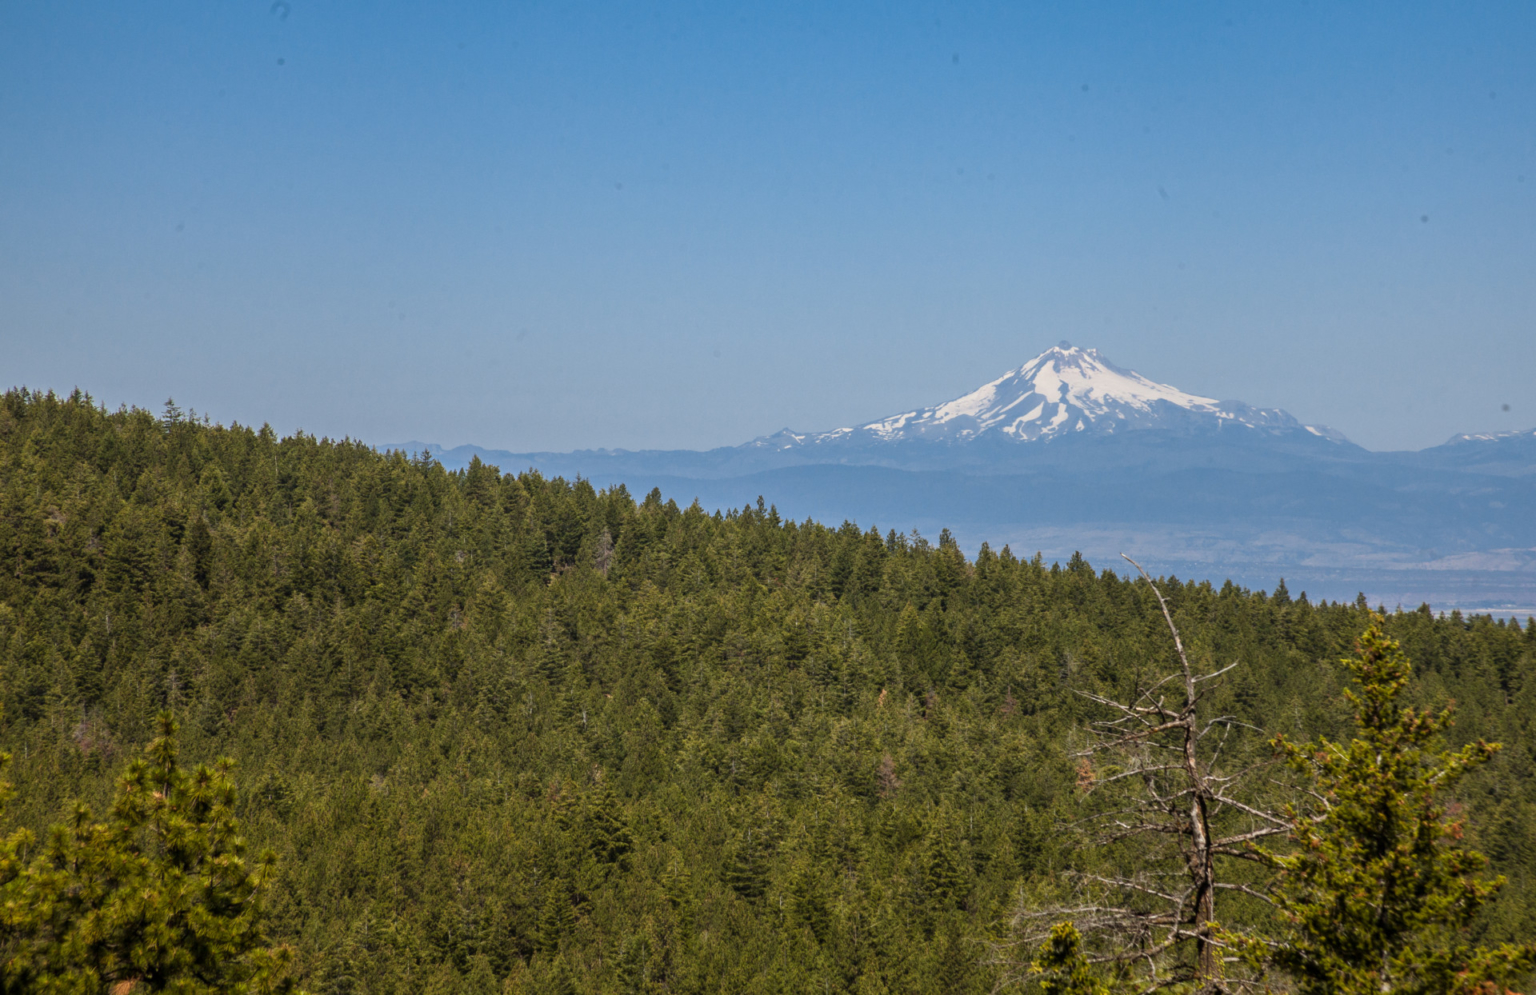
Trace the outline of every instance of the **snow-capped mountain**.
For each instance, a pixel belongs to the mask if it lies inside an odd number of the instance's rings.
[[[655,488],[682,506],[696,499],[704,511],[739,509],[762,496],[784,516],[935,535],[945,528],[973,549],[981,540],[1064,560],[1075,549],[1098,563],[1117,563],[1120,550],[1144,555],[1161,569],[1235,578],[1258,587],[1283,574],[1290,586],[1349,600],[1359,591],[1381,591],[1384,604],[1411,604],[1452,594],[1478,605],[1536,603],[1536,431],[1459,436],[1447,444],[1412,453],[1369,452],[1327,429],[1302,424],[1285,412],[1188,393],[1115,366],[1096,351],[1062,344],[956,400],[825,433],[783,432],[705,451],[677,450],[519,453],[462,446],[449,450],[417,443],[383,448],[429,451],[450,470],[479,461],[513,472],[534,468],[547,479],[583,480],[597,488],[625,486],[634,498]]]
[[[1095,349],[1081,349],[1064,342],[966,395],[939,405],[900,413],[867,424],[816,434],[780,433],[758,442],[781,448],[854,441],[883,442],[925,441],[963,443],[986,436],[1020,442],[1047,441],[1076,434],[1103,435],[1141,429],[1171,429],[1176,430],[1242,428],[1275,433],[1307,432],[1332,441],[1345,441],[1342,435],[1328,428],[1303,425],[1284,410],[1257,408],[1235,401],[1222,401],[1184,392],[1114,365]]]
[[[1523,477],[1536,479],[1536,430],[1458,434],[1440,446],[1405,455],[1409,461],[1422,466],[1453,467],[1485,474]]]
[[[1452,436],[1445,445],[1450,446],[1473,443],[1502,443],[1515,440],[1523,441],[1536,439],[1536,430],[1516,430],[1494,433],[1463,433]]]
[[[1367,453],[1331,429],[1303,424],[1286,412],[1192,394],[1116,366],[1096,350],[1077,348],[1064,342],[977,389],[951,401],[828,432],[797,432],[787,429],[740,444],[703,451],[672,450],[660,451],[591,450],[568,453],[514,453],[467,446],[452,450],[430,449],[447,466],[464,466],[474,456],[501,466],[537,467],[546,474],[620,480],[658,475],[690,479],[715,479],[815,465],[864,466],[906,471],[988,474],[1041,471],[1054,466],[1079,475],[1092,468],[1168,472],[1177,467],[1223,468],[1248,472],[1276,472],[1369,458]],[[415,453],[424,444],[410,443],[403,447]]]

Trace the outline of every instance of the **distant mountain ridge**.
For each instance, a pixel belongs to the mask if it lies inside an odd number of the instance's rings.
[[[865,465],[917,471],[954,470],[971,474],[1067,467],[1081,471],[1136,467],[1162,469],[1191,465],[1264,473],[1309,468],[1319,463],[1472,469],[1501,476],[1536,475],[1536,431],[1456,435],[1443,445],[1418,452],[1372,453],[1357,446],[1336,429],[1302,422],[1286,411],[1193,394],[1117,366],[1096,349],[1075,347],[1064,340],[1015,369],[951,401],[821,433],[785,429],[737,445],[705,450],[649,450],[603,449],[518,453],[467,445],[451,448],[415,441],[381,447],[429,452],[449,467],[467,465],[471,458],[568,476],[603,477],[632,473],[713,479],[807,464]]]
[[[1178,464],[1209,457],[1213,448],[1226,451],[1222,462],[1273,468],[1274,460],[1347,458],[1345,450],[1364,452],[1332,428],[1304,424],[1284,410],[1200,396],[1123,369],[1097,351],[1063,342],[964,396],[934,406],[910,410],[851,427],[814,433],[787,429],[740,444],[705,451],[597,449],[563,453],[513,453],[470,446],[449,449],[414,441],[389,447],[430,451],[447,465],[466,464],[472,456],[569,474],[636,472],[710,478],[814,464],[865,465],[914,470],[951,469],[983,474],[1067,462],[1109,466]]]
[[[1507,440],[1536,440],[1536,430],[1518,430],[1498,433],[1480,433],[1472,434],[1466,433],[1453,435],[1445,445],[1451,445],[1463,443],[1490,442],[1503,442]]]
[[[942,526],[973,548],[984,540],[1064,558],[1079,549],[1099,564],[1118,563],[1118,552],[1142,550],[1166,568],[1197,576],[1218,573],[1261,587],[1282,576],[1313,591],[1351,597],[1360,589],[1383,601],[1536,605],[1536,431],[1459,436],[1419,452],[1369,452],[1328,427],[1304,424],[1285,411],[1195,395],[1118,367],[1097,351],[1062,343],[960,398],[831,431],[778,433],[707,451],[590,450],[564,453],[525,453],[414,443],[383,447],[428,452],[451,470],[476,458],[513,472],[530,469],[603,487],[624,484],[637,495],[656,487],[683,504],[696,497],[706,509],[740,507],[763,494],[789,516],[936,532]]]

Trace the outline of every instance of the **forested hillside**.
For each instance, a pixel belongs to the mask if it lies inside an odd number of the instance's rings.
[[[985,992],[1001,975],[1017,908],[1066,894],[1065,871],[1113,858],[1077,844],[1083,770],[1073,758],[1093,705],[1076,691],[1121,695],[1136,678],[1173,666],[1173,647],[1151,589],[1076,559],[1062,566],[986,547],[970,562],[953,541],[782,520],[761,498],[725,516],[650,496],[474,465],[460,472],[358,443],[206,424],[175,410],[104,412],[87,398],[8,392],[0,409],[0,746],[13,754],[11,820],[38,829],[64,818],[75,797],[105,808],[114,780],[155,734],[155,713],[172,710],[189,760],[233,757],[246,837],[279,855],[268,920],[272,938],[295,945],[302,985],[313,993],[522,992]],[[1480,921],[1486,940],[1536,936],[1536,627],[1422,610],[1387,615],[1415,667],[1414,700],[1458,704],[1452,740],[1499,739],[1506,748],[1461,789],[1473,840],[1511,882]],[[1368,608],[1169,577],[1162,584],[1192,657],[1208,670],[1240,663],[1211,693],[1254,731],[1235,733],[1233,755],[1259,756],[1269,735],[1337,735],[1346,719],[1340,658],[1368,623]],[[1230,904],[1237,926],[1256,912]]]

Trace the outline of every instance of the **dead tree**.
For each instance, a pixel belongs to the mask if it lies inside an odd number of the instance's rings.
[[[1239,891],[1268,902],[1260,891],[1222,874],[1225,859],[1259,861],[1248,844],[1289,830],[1284,818],[1253,799],[1249,787],[1265,781],[1270,758],[1228,770],[1222,754],[1234,730],[1254,729],[1231,715],[1208,715],[1207,694],[1236,663],[1204,675],[1192,666],[1164,595],[1140,565],[1127,556],[1154,593],[1173,641],[1179,668],[1149,683],[1140,681],[1128,702],[1085,691],[1076,692],[1103,708],[1107,717],[1090,724],[1088,747],[1076,753],[1080,766],[1079,785],[1089,797],[1124,796],[1077,825],[1090,846],[1136,848],[1134,866],[1116,874],[1073,873],[1077,900],[1069,904],[1021,909],[1014,919],[1014,938],[999,960],[1016,968],[1005,980],[1020,980],[1018,953],[1031,951],[1048,937],[1052,924],[1070,919],[1094,944],[1089,961],[1146,971],[1144,992],[1186,983],[1205,995],[1244,986],[1243,980],[1225,978],[1222,942],[1214,927],[1218,891]]]

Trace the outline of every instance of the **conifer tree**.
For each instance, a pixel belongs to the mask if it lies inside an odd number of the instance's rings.
[[[923,870],[926,896],[934,911],[941,914],[946,914],[961,905],[966,898],[967,886],[960,859],[948,834],[943,828],[936,828],[930,835],[927,844]]]
[[[0,984],[6,992],[85,992],[89,991],[170,992],[187,995],[292,991],[292,981],[285,976],[291,952],[267,946],[261,924],[261,899],[275,862],[270,852],[249,866],[233,809],[235,793],[227,762],[187,771],[179,765],[175,722],[165,713],[159,717],[160,734],[119,782],[117,797],[107,822],[94,824],[86,807],[77,804],[72,824],[55,826],[41,856],[20,873],[14,863],[15,846],[9,841],[4,852],[4,914]]]
[[[32,840],[32,835],[22,828],[0,839],[0,948],[6,959],[0,966],[0,993],[7,994],[24,991],[30,979],[27,974],[13,971],[11,965],[12,952],[26,929],[31,916],[29,906],[20,899],[24,863],[21,852]],[[13,793],[11,785],[3,778],[11,761],[10,753],[0,752],[0,817],[4,817],[8,803]]]
[[[768,881],[768,841],[762,829],[748,829],[728,858],[724,876],[727,884],[743,898],[749,901],[756,901],[766,893]]]
[[[810,868],[803,866],[790,882],[788,910],[797,922],[806,927],[819,943],[826,942],[831,930],[831,911],[818,881]]]
[[[951,919],[945,926],[936,953],[936,971],[937,990],[945,995],[965,995],[975,989],[976,968],[974,956],[964,946],[959,923]]]
[[[534,989],[542,995],[576,995],[577,989],[569,964],[564,956],[560,956],[555,959],[542,979],[542,984]]]
[[[696,910],[691,887],[691,878],[686,865],[683,862],[681,854],[677,854],[668,863],[662,875],[661,882],[663,891],[672,910],[678,933],[685,937],[692,934],[695,924]]]
[[[622,995],[647,995],[656,990],[651,978],[653,949],[649,936],[642,932],[627,937],[619,947],[615,962],[615,974]]]
[[[1499,747],[1479,740],[1455,751],[1436,751],[1440,735],[1451,723],[1451,708],[1435,712],[1403,706],[1398,700],[1410,676],[1410,663],[1397,642],[1384,635],[1382,617],[1376,616],[1356,645],[1356,656],[1343,661],[1359,687],[1344,693],[1355,710],[1356,736],[1346,744],[1322,739],[1300,746],[1278,736],[1273,744],[1314,783],[1312,806],[1291,809],[1293,853],[1264,852],[1279,873],[1271,891],[1287,928],[1277,940],[1237,939],[1254,960],[1265,959],[1294,979],[1300,995],[1436,995],[1496,992],[1536,964],[1536,944],[1475,947],[1467,932],[1476,913],[1502,886],[1503,878],[1481,878],[1487,860],[1462,844],[1464,824],[1447,816],[1446,796],[1467,773],[1489,761]]]
[[[104,824],[126,744],[150,740],[157,707],[182,701],[201,753],[231,755],[263,781],[237,808],[253,854],[268,844],[286,856],[264,920],[270,936],[295,945],[299,981],[324,995],[617,990],[623,937],[649,938],[648,984],[670,991],[858,991],[865,995],[987,989],[994,977],[1034,989],[1029,963],[1060,920],[1073,920],[1089,964],[1128,989],[1154,981],[1191,995],[1202,951],[1220,965],[1208,974],[1235,995],[1250,978],[1210,936],[1270,925],[1263,867],[1243,839],[1260,826],[1232,803],[1264,808],[1280,765],[1260,728],[1278,722],[1298,740],[1337,733],[1333,665],[1365,626],[1365,608],[1196,583],[1159,582],[1191,639],[1187,671],[1151,589],[1108,572],[987,550],[970,565],[951,540],[781,520],[766,504],[714,516],[654,494],[638,507],[624,490],[476,465],[463,472],[363,444],[99,408],[86,398],[0,393],[0,735],[20,797],[8,817],[37,841],[0,844],[0,911],[9,952],[49,904],[22,900],[64,798],[89,798]],[[1536,725],[1536,629],[1425,610],[1387,619],[1422,674],[1405,694],[1455,697],[1511,755],[1461,793],[1481,847],[1512,883],[1478,914],[1473,933],[1488,945],[1536,936]],[[1016,921],[1008,958],[968,971],[1004,907],[1044,916]],[[1126,716],[1116,701],[1154,722],[1143,739],[1080,723]],[[1134,835],[1109,841],[1117,810]],[[604,531],[612,540],[610,571],[599,571]],[[1195,792],[1209,813],[1200,847]]]
[[[625,867],[634,848],[634,840],[618,800],[605,782],[586,799],[586,826],[587,844],[592,856],[600,862]]]
[[[1053,927],[1048,939],[1031,963],[1031,974],[1038,977],[1042,995],[1108,995],[1109,990],[1093,973],[1082,945],[1082,937],[1072,922],[1062,922]]]
[[[575,913],[568,883],[559,878],[546,881],[537,924],[537,936],[539,948],[548,953],[557,952],[563,939],[568,936],[575,926]]]
[[[1018,942],[1031,945],[1057,937],[1055,925],[1071,919],[1091,936],[1110,941],[1093,961],[1147,967],[1149,989],[1190,982],[1199,995],[1230,991],[1216,916],[1217,891],[1242,889],[1233,861],[1263,862],[1251,847],[1254,841],[1283,834],[1290,828],[1282,813],[1270,812],[1254,787],[1259,765],[1229,767],[1223,757],[1236,716],[1213,712],[1212,693],[1237,663],[1208,673],[1200,673],[1187,652],[1166,596],[1135,560],[1125,556],[1145,580],[1172,637],[1178,668],[1154,680],[1137,675],[1134,694],[1124,701],[1084,690],[1081,696],[1106,708],[1110,717],[1093,723],[1089,746],[1078,753],[1078,782],[1086,797],[1101,796],[1101,809],[1084,823],[1095,828],[1090,842],[1106,850],[1114,846],[1131,858],[1106,869],[1072,873],[1085,887],[1074,904],[1021,909],[1015,920],[1022,934]]]

